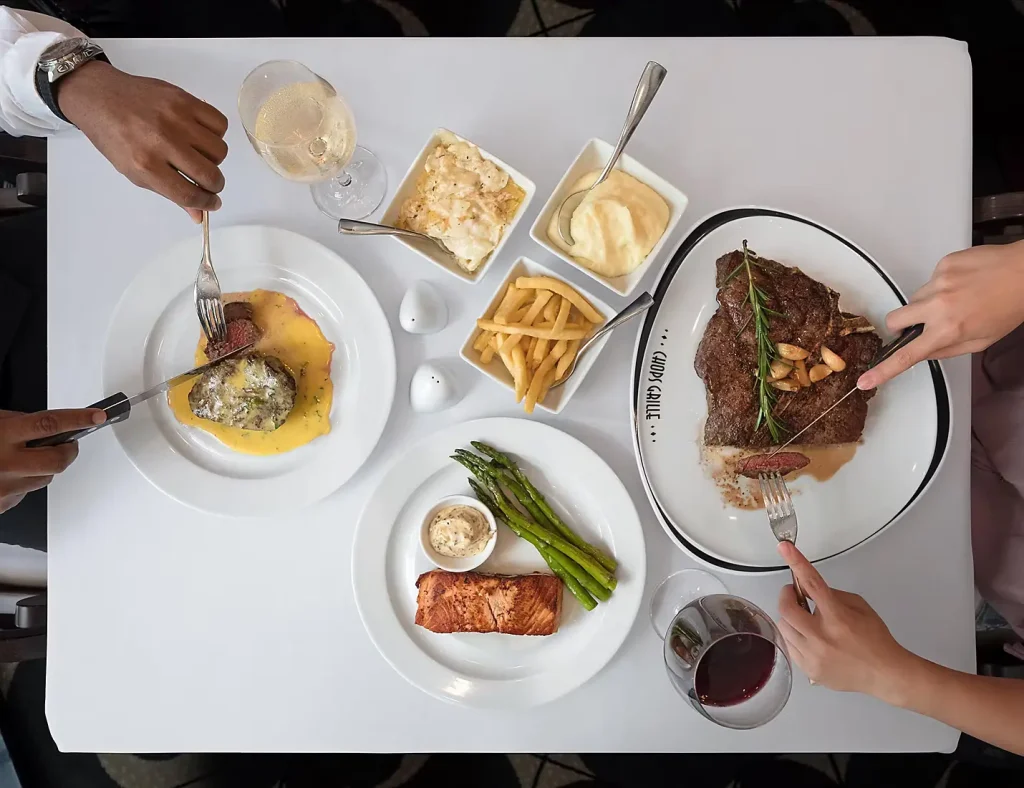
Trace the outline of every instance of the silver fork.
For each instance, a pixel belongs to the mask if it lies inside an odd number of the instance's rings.
[[[212,263],[210,252],[208,212],[203,211],[202,216],[203,238],[203,254],[194,286],[194,302],[199,320],[209,342],[221,342],[227,339],[227,330],[221,288]]]
[[[759,474],[758,479],[771,529],[778,542],[786,541],[795,544],[798,530],[797,517],[790,493],[783,477],[777,471],[769,474]],[[809,604],[795,574],[791,572],[792,580],[798,603],[805,610],[811,613]]]

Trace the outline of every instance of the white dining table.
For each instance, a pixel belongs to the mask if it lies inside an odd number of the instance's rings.
[[[592,284],[532,242],[527,230],[555,184],[589,137],[615,140],[642,66],[651,58],[667,66],[669,76],[628,148],[633,156],[687,193],[690,204],[670,248],[704,215],[735,205],[765,205],[810,216],[858,243],[884,265],[907,294],[924,283],[941,256],[970,244],[971,148],[971,66],[965,44],[936,38],[755,39],[400,39],[102,40],[113,62],[128,71],[169,80],[215,105],[230,118],[222,209],[211,217],[212,226],[266,223],[299,232],[335,250],[367,280],[389,317],[397,348],[398,379],[393,410],[379,445],[357,475],[322,503],[273,518],[230,518],[195,512],[165,496],[136,472],[109,429],[83,441],[79,461],[52,485],[49,498],[49,627],[46,714],[53,737],[62,751],[246,751],[749,752],[951,751],[958,731],[862,695],[835,693],[796,676],[789,705],[772,723],[744,733],[718,727],[699,716],[669,685],[646,609],[652,591],[667,574],[696,564],[666,537],[645,497],[632,446],[628,380],[637,329],[620,329],[562,415],[534,415],[592,446],[620,476],[640,513],[647,545],[647,582],[640,613],[616,657],[588,683],[547,705],[513,712],[471,709],[434,699],[402,679],[375,650],[357,615],[350,578],[353,530],[378,480],[406,445],[444,426],[480,417],[521,414],[506,392],[458,359],[458,350],[504,273],[520,254],[542,261],[579,286]],[[481,284],[457,281],[389,238],[340,238],[301,185],[281,180],[249,147],[235,106],[244,75],[263,60],[298,59],[332,82],[353,108],[361,141],[386,163],[390,194],[435,127],[451,128],[511,164],[537,183],[538,197]],[[110,316],[122,292],[149,261],[182,238],[201,237],[182,210],[122,178],[79,133],[53,138],[49,148],[49,400],[52,407],[81,406],[102,397],[101,364]],[[819,566],[829,582],[865,596],[905,646],[936,662],[969,672],[975,668],[969,498],[970,373],[967,360],[946,363],[953,402],[953,440],[938,479],[908,514],[879,538]],[[405,334],[397,322],[403,291],[416,279],[437,284],[451,308],[450,326],[432,337]],[[463,399],[452,408],[430,415],[413,413],[407,396],[412,371],[424,359],[438,360],[455,374]],[[777,595],[789,574],[720,575],[730,590],[777,614]],[[600,295],[619,308],[626,302],[609,291]]]

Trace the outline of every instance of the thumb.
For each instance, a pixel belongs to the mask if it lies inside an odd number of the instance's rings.
[[[796,547],[792,542],[784,541],[778,544],[779,553],[790,567],[793,573],[799,582],[806,596],[813,600],[823,612],[827,613],[832,603],[833,597],[832,589],[824,580],[818,571]]]

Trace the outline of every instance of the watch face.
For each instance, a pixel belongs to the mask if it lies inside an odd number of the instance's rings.
[[[89,43],[88,39],[81,37],[77,37],[57,42],[44,51],[40,59],[40,65],[45,65],[59,60],[71,54]]]

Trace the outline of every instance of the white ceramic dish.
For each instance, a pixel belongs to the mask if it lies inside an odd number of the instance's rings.
[[[484,563],[493,553],[497,540],[497,524],[491,511],[474,497],[463,495],[446,496],[431,507],[423,517],[420,532],[420,544],[426,559],[445,571],[464,572],[475,569]],[[433,549],[429,536],[429,528],[432,521],[441,510],[451,506],[466,506],[480,512],[486,519],[490,533],[489,540],[483,551],[475,555],[462,558],[441,555]]]
[[[420,242],[392,235],[393,239],[458,278],[473,284],[483,278],[489,266],[499,255],[527,209],[536,191],[535,183],[520,172],[474,143],[445,129],[440,128],[435,130],[406,173],[384,214],[380,223],[394,227],[402,206],[407,199],[415,195],[417,182],[424,170],[424,163],[438,143],[442,134],[451,134],[463,141],[469,142],[478,148],[483,158],[492,161],[504,170],[525,193],[523,200],[509,225],[505,228],[499,243],[486,260],[472,273],[463,270],[432,243],[426,241]]]
[[[764,572],[784,570],[763,510],[743,510],[724,504],[719,489],[702,464],[700,442],[707,411],[704,386],[692,368],[695,353],[709,319],[716,309],[715,261],[723,254],[739,248],[744,238],[758,254],[799,268],[840,293],[842,309],[868,317],[876,326],[884,326],[884,315],[904,302],[903,295],[882,268],[862,250],[829,229],[802,217],[768,209],[742,208],[718,213],[693,228],[653,291],[658,301],[645,318],[634,358],[632,391],[636,454],[648,496],[667,533],[687,553],[716,569],[735,572]],[[940,467],[949,442],[951,412],[944,375],[939,365],[921,364],[882,387],[870,401],[863,439],[853,458],[824,483],[804,475],[789,483],[799,520],[798,546],[811,560],[821,560],[851,549],[888,528],[923,494]]]
[[[646,562],[643,532],[636,509],[622,482],[599,456],[574,438],[551,427],[524,419],[494,418],[449,426],[407,448],[384,474],[361,515],[354,538],[352,568],[354,598],[365,629],[379,652],[406,680],[432,696],[467,706],[508,709],[534,706],[558,698],[586,682],[608,663],[629,633],[640,606],[644,586]],[[514,456],[571,527],[586,540],[605,547],[619,561],[618,585],[610,600],[588,612],[565,590],[560,628],[554,635],[539,637],[470,633],[436,634],[415,625],[418,576],[432,568],[419,547],[422,512],[441,496],[460,489],[469,494],[466,469],[448,457],[456,447],[469,448],[472,440],[482,440]],[[551,572],[533,546],[505,529],[494,553],[480,570],[497,573]]]
[[[616,313],[610,306],[542,265],[522,256],[517,260],[497,289],[487,306],[477,317],[493,314],[503,298],[509,283],[521,276],[550,276],[571,285],[597,309],[608,320]],[[543,403],[538,403],[537,407],[555,415],[562,411],[600,355],[611,333],[603,337],[578,361],[575,371],[562,386],[550,390]],[[497,355],[486,365],[481,363],[479,353],[473,349],[473,344],[482,331],[475,326],[459,355],[469,364],[507,389],[510,401],[514,403],[515,387],[513,378]]]
[[[598,138],[589,140],[566,172],[545,204],[530,231],[531,238],[552,254],[618,294],[628,296],[635,290],[645,275],[658,260],[667,242],[680,220],[688,204],[688,199],[684,193],[630,156],[623,153],[616,167],[654,189],[666,202],[670,209],[669,221],[665,231],[642,264],[628,275],[614,278],[604,277],[583,266],[552,243],[548,238],[547,230],[550,219],[572,191],[571,187],[580,178],[589,172],[602,169],[607,163],[615,147]]]
[[[215,230],[211,242],[217,253],[219,278],[226,292],[265,288],[293,297],[335,346],[331,374],[335,389],[330,419],[331,432],[289,453],[265,457],[245,455],[232,451],[204,431],[182,425],[173,415],[164,396],[153,398],[134,410],[128,421],[113,428],[131,463],[152,483],[174,499],[192,507],[225,515],[258,516],[299,508],[322,499],[347,481],[369,457],[388,420],[396,383],[395,351],[388,322],[372,291],[354,269],[330,249],[300,235],[272,227],[242,226]],[[115,310],[107,338],[103,368],[104,391],[140,392],[194,366],[194,352],[200,333],[192,298],[192,283],[202,246],[198,233],[169,249],[143,270],[128,287]]]

